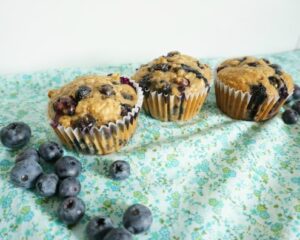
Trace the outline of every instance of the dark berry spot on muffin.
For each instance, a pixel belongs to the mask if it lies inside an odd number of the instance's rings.
[[[262,58],[263,61],[268,64],[270,63],[270,61],[264,58]]]
[[[111,96],[115,95],[115,91],[113,90],[113,86],[109,84],[103,84],[105,85],[101,85],[99,88],[99,92],[104,95],[108,97]]]
[[[133,96],[130,94],[123,92],[121,94],[124,99],[129,100],[133,100]]]
[[[205,67],[198,61],[196,61],[197,65],[200,69],[204,69]]]
[[[55,112],[61,115],[70,115],[70,116],[75,114],[76,105],[77,105],[75,100],[70,96],[65,96],[58,98],[56,102],[53,103],[53,108]]]
[[[268,79],[271,85],[273,85],[276,89],[279,88],[281,82],[280,79],[279,79],[275,76],[270,76]]]
[[[86,115],[76,120],[71,122],[71,124],[74,129],[77,128],[82,132],[84,133],[88,133],[95,125],[96,121],[94,117],[89,114]]]
[[[218,72],[227,67],[228,66],[220,66],[217,68],[217,72]]]
[[[251,62],[246,64],[249,66],[252,67],[256,67],[260,64],[256,62]]]
[[[152,75],[148,74],[144,76],[139,83],[140,86],[144,91],[149,89],[151,85],[151,80],[150,82],[151,78],[151,76]]]
[[[107,76],[112,76],[112,73],[108,73],[110,74],[107,74]]]
[[[121,116],[126,116],[130,111],[131,113],[132,108],[133,107],[128,104],[121,104]]]
[[[164,64],[156,64],[152,66],[152,67],[148,70],[152,72],[153,71],[159,71],[166,72],[170,70],[171,68],[172,67],[168,64],[162,63]]]
[[[190,81],[188,79],[184,78],[183,78],[178,85],[179,85],[178,88],[179,91],[182,92],[186,89],[186,87],[190,86]]]
[[[251,86],[251,98],[247,108],[249,112],[249,119],[253,120],[255,117],[259,109],[259,108],[263,103],[267,97],[266,88],[261,84],[257,85],[255,85]]]
[[[205,80],[204,81],[206,86],[208,86],[208,80],[197,70],[185,64],[181,64],[182,69],[187,72],[190,72],[195,74],[197,78]]]
[[[90,87],[83,85],[82,86],[78,86],[80,87],[76,90],[75,94],[75,98],[77,102],[78,102],[83,99],[87,97],[88,97],[88,96],[92,90],[91,89]]]
[[[172,51],[168,53],[167,56],[168,57],[172,57],[176,55],[179,55],[181,53],[177,51]]]
[[[282,71],[280,70],[282,70],[281,66],[280,66],[277,64],[270,64],[269,66],[274,69],[275,73],[275,74],[280,75],[282,75]]]

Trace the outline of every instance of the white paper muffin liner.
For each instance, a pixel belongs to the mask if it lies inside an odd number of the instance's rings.
[[[247,109],[252,95],[249,93],[245,93],[239,90],[230,87],[222,82],[215,76],[215,87],[216,101],[219,108],[223,112],[232,118],[240,120],[251,120],[253,119],[249,119],[249,110]],[[286,99],[281,99],[278,97],[272,97],[268,96],[265,100],[259,107],[257,112],[253,120],[259,122],[259,121],[263,121],[271,118],[277,114],[281,107],[287,99],[292,93],[292,91]]]
[[[144,110],[150,115],[154,118],[158,119],[162,121],[185,121],[190,119],[194,117],[200,110],[208,94],[210,87],[208,86],[200,91],[198,94],[191,94],[183,97],[182,95],[181,97],[174,95],[165,95],[156,91],[149,91],[149,90],[145,92],[145,97],[143,105]]]
[[[128,115],[119,120],[115,122],[111,122],[107,125],[104,125],[99,128],[94,127],[87,133],[81,132],[78,128],[74,129],[71,127],[66,128],[61,125],[53,128],[55,132],[64,145],[73,150],[89,154],[96,154],[103,155],[117,151],[127,143],[134,133],[137,125],[138,117],[141,108],[143,103],[143,91],[135,81],[128,79],[132,85],[136,90],[137,94],[137,102],[135,106]]]

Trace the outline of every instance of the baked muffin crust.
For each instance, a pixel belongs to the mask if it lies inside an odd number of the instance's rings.
[[[187,55],[181,54],[176,51],[168,53],[166,56],[162,56],[154,60],[147,64],[142,65],[132,77],[133,80],[137,81],[144,91],[157,91],[158,93],[162,93],[166,95],[175,95],[177,96],[193,94],[198,94],[203,89],[209,86],[212,76],[211,70],[209,66],[201,63],[196,59]]]

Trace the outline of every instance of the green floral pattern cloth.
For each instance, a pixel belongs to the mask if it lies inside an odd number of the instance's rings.
[[[110,216],[117,226],[121,226],[122,215],[127,207],[135,203],[145,204],[152,210],[154,221],[150,231],[133,237],[136,239],[160,239],[165,240],[194,239],[219,239],[223,240],[242,239],[284,239],[288,240],[300,239],[300,123],[292,126],[285,125],[281,119],[281,113],[269,121],[262,123],[233,120],[221,113],[216,106],[213,88],[201,112],[189,122],[161,122],[141,113],[137,130],[130,143],[118,153],[102,156],[87,156],[66,150],[64,154],[79,157],[84,169],[80,177],[82,190],[79,196],[86,204],[86,214],[80,223],[71,228],[64,226],[57,218],[57,208],[60,201],[59,197],[45,198],[38,196],[34,190],[26,190],[16,187],[10,182],[9,175],[17,151],[9,151],[0,144],[0,239],[86,239],[85,227],[91,217],[99,215]],[[28,146],[38,147],[44,141],[57,139],[47,120],[47,90],[61,86],[79,75],[92,73],[103,74],[118,72],[129,77],[139,64],[116,66],[103,66],[86,69],[75,69],[53,70],[34,73],[0,76],[1,109],[0,120],[0,128],[13,121],[24,121],[31,126],[33,135]],[[285,53],[263,56],[280,65],[300,84],[300,50]],[[124,181],[113,181],[107,175],[107,170],[110,163],[118,159],[127,160],[131,165],[132,173],[129,179]],[[204,61],[215,67],[220,58]],[[53,172],[53,166],[42,164],[46,172]]]

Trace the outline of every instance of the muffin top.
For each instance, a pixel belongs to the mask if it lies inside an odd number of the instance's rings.
[[[284,72],[280,66],[276,64],[272,64],[266,59],[260,59],[253,57],[244,57],[242,58],[235,58],[227,60],[220,64],[217,70],[217,75],[219,80],[225,84],[237,90],[241,90],[243,92],[248,92],[252,93],[258,89],[264,92],[269,96],[282,98],[286,98],[293,90],[294,85],[292,79],[290,75]]]
[[[202,64],[196,59],[192,57],[182,54],[176,51],[168,53],[166,56],[162,56],[154,60],[147,64],[142,65],[137,71],[132,78],[133,80],[137,81],[144,91],[156,91],[163,94],[167,95],[171,95],[181,96],[183,93],[187,95],[192,94],[197,94],[206,87],[209,87],[211,80],[212,75],[211,70],[208,65]]]
[[[49,116],[53,121],[54,126],[60,124],[65,127],[77,128],[81,131],[88,131],[93,127],[100,127],[111,122],[115,122],[125,116],[130,112],[137,102],[137,93],[135,89],[130,83],[128,78],[120,77],[120,74],[110,74],[107,76],[100,76],[94,75],[79,77],[57,90],[50,90],[48,94],[49,98],[50,98],[48,110]]]

